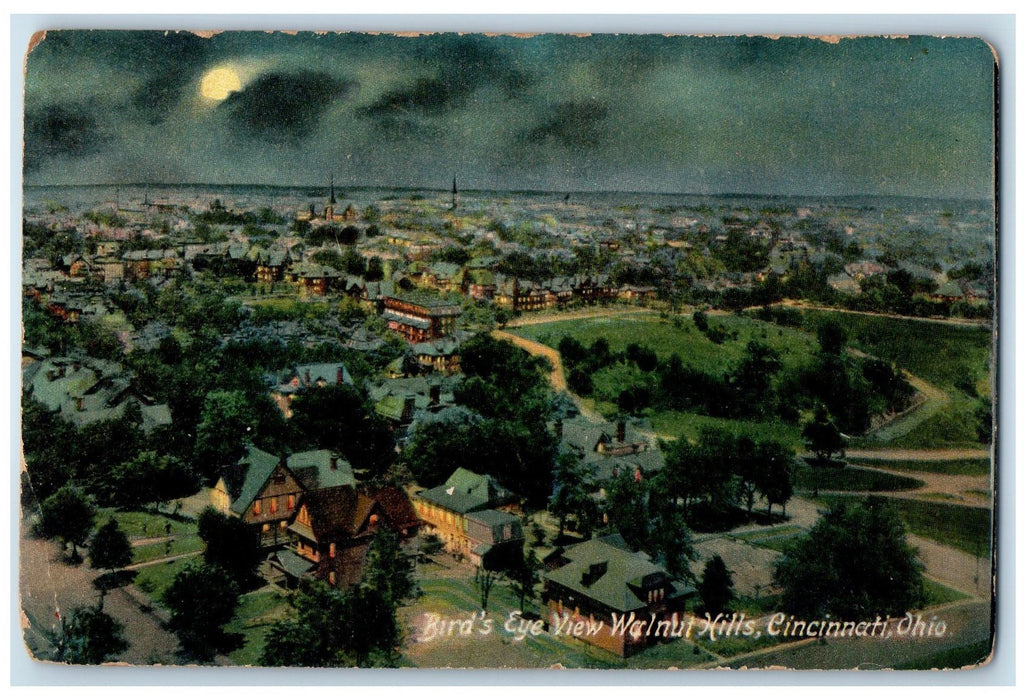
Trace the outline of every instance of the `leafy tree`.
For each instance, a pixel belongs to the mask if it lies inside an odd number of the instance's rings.
[[[647,544],[649,537],[649,525],[645,505],[645,490],[641,483],[635,479],[633,474],[621,473],[608,483],[606,490],[605,514],[609,525],[620,533],[628,544],[635,549],[640,549]]]
[[[72,548],[71,560],[79,560],[77,547],[85,544],[93,527],[96,510],[92,502],[81,489],[68,485],[61,488],[41,504],[41,512],[39,526],[43,536],[60,538],[64,550],[70,544]]]
[[[148,450],[140,453],[135,457],[111,468],[107,484],[103,488],[103,494],[106,502],[128,509],[136,509],[157,502],[164,502],[194,493],[200,487],[196,478],[183,462],[173,457],[161,455],[154,451]]]
[[[215,390],[208,393],[204,399],[200,421],[196,429],[195,458],[201,472],[208,480],[213,479],[221,467],[237,462],[244,454],[246,440],[256,423],[256,417],[244,393],[240,391]]]
[[[786,504],[793,495],[794,487],[794,454],[791,449],[775,441],[767,441],[758,444],[758,455],[763,466],[760,472],[761,481],[758,485],[759,490],[767,502],[767,511],[771,512],[773,504],[780,504],[786,514]]]
[[[830,460],[832,455],[842,452],[844,447],[844,441],[840,431],[831,419],[825,407],[819,406],[816,411],[815,418],[804,426],[802,434],[807,449],[813,451],[817,459],[824,462]]]
[[[713,616],[725,611],[735,596],[733,578],[720,555],[714,555],[705,565],[702,578],[698,586],[698,591],[702,600],[704,611]]]
[[[651,525],[649,539],[645,546],[650,552],[661,560],[666,571],[676,577],[693,578],[689,565],[696,557],[691,531],[688,526],[683,507],[675,493],[667,489],[666,481],[658,475],[648,482],[648,508]]]
[[[111,519],[94,533],[89,545],[90,568],[101,569],[106,569],[111,572],[128,566],[132,561],[132,547],[126,535],[121,529],[117,520]]]
[[[879,497],[871,497],[859,504],[838,503],[804,536],[790,546],[774,570],[774,582],[782,588],[781,604],[785,611],[810,618],[827,615],[846,620],[869,619],[877,614],[886,617],[920,607],[925,599],[922,566],[917,560],[915,548],[907,544],[905,528],[894,507]]]
[[[233,617],[238,604],[239,587],[230,575],[222,568],[205,564],[192,563],[180,572],[160,597],[171,613],[167,627],[177,634],[182,650],[190,657],[203,661],[212,659],[217,653],[227,650],[234,642],[224,631],[224,627]]]
[[[74,454],[69,454],[69,447],[76,444],[78,435],[73,425],[60,417],[59,413],[48,411],[43,404],[31,399],[25,399],[22,405],[22,436],[28,482],[28,491],[25,495],[31,495],[38,502],[43,501],[69,482],[75,473],[77,461]]]
[[[71,612],[67,624],[62,621],[63,637],[56,652],[57,660],[76,665],[97,665],[114,659],[128,649],[128,643],[124,635],[124,626],[97,607],[78,607]]]
[[[842,351],[847,340],[847,333],[842,325],[837,321],[833,319],[827,319],[818,326],[817,331],[817,338],[822,352],[828,354],[835,355],[839,355]]]
[[[386,528],[379,528],[375,534],[367,554],[363,578],[364,584],[387,595],[389,599],[398,603],[409,597],[414,592],[414,583],[410,562],[403,554],[396,533]]]
[[[510,582],[510,588],[519,601],[519,610],[524,611],[526,601],[533,601],[536,595],[535,586],[540,580],[538,572],[541,567],[541,563],[538,559],[535,550],[531,547],[507,572]]]
[[[197,524],[197,532],[205,544],[204,559],[208,565],[219,567],[229,574],[240,588],[244,588],[252,578],[255,570],[261,559],[261,553],[258,540],[248,525],[240,519],[226,515],[209,506],[200,513]]]
[[[556,516],[559,524],[559,538],[564,536],[568,519],[574,519],[575,531],[587,537],[596,523],[597,517],[596,506],[591,497],[588,483],[589,471],[573,453],[563,453],[557,459],[557,465],[555,473],[556,489],[549,506],[549,511]]]
[[[337,384],[323,387],[305,392],[297,397],[292,404],[293,416],[290,422],[300,437],[311,447],[335,450],[342,453],[356,468],[367,468],[377,473],[384,471],[394,456],[392,436],[387,424],[376,412],[363,391],[347,384]]]

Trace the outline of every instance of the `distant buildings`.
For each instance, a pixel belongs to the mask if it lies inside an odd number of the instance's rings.
[[[455,330],[456,319],[463,313],[459,305],[422,293],[413,292],[384,298],[384,310],[383,317],[387,322],[389,329],[398,333],[411,343],[420,343],[451,335]]]

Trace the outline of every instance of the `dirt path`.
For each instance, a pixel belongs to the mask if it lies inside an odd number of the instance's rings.
[[[562,364],[558,351],[540,343],[517,336],[508,332],[496,330],[492,332],[492,336],[498,339],[509,341],[533,355],[545,357],[549,361],[552,368],[549,380],[556,391],[566,391],[567,387]]]
[[[925,449],[887,448],[870,448],[866,449],[847,449],[845,453],[847,458],[902,461],[949,461],[963,459],[987,459],[991,458],[990,450],[978,448],[963,448]]]
[[[101,572],[89,568],[87,564],[71,566],[61,561],[58,544],[45,540],[22,535],[20,546],[20,567],[21,623],[27,643],[42,657],[52,651],[52,641],[59,628],[59,615],[66,617],[75,607],[96,605],[100,596],[91,583]],[[115,589],[106,594],[104,610],[125,626],[124,633],[130,644],[129,649],[119,657],[119,661],[135,664],[174,663],[174,653],[178,645],[176,637],[162,628],[158,618],[140,609],[140,602],[123,589]]]
[[[528,316],[522,316],[504,324],[508,328],[514,328],[563,321],[597,318],[606,318],[615,316],[638,315],[647,315],[658,314],[655,310],[644,308],[598,308],[566,312],[538,314],[532,313]]]
[[[817,305],[793,299],[785,299],[776,303],[775,305],[807,310],[822,311],[862,315],[949,325],[979,327],[989,327],[991,322],[985,319],[938,318],[910,316],[878,312],[860,311]],[[758,311],[762,306],[747,307],[747,310]]]

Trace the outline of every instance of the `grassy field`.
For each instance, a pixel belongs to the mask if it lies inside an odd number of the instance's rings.
[[[199,557],[188,557],[174,561],[153,565],[139,569],[134,584],[153,599],[158,600],[163,591],[171,584],[176,575],[192,562],[199,561]]]
[[[923,472],[940,474],[974,476],[985,476],[990,474],[992,462],[988,459],[967,459],[936,461],[932,460],[913,461],[909,460],[883,460],[860,458],[853,458],[848,461],[856,465],[908,472]]]
[[[988,556],[991,550],[992,529],[991,509],[931,501],[930,502],[896,498],[889,501],[898,511],[911,533],[948,545],[977,556]],[[857,496],[830,495],[821,497],[822,501],[830,505],[843,501],[862,500]]]
[[[917,376],[946,389],[952,388],[968,379],[974,386],[989,391],[989,382],[978,382],[989,378],[992,339],[990,330],[982,327],[954,325],[841,312],[805,311],[806,323],[811,329],[828,318],[839,321],[848,332],[848,344],[865,352],[893,362]]]
[[[705,373],[720,373],[736,365],[744,355],[749,341],[757,340],[779,351],[785,368],[793,368],[807,363],[816,347],[815,337],[808,333],[748,318],[717,315],[710,317],[710,325],[721,326],[732,336],[722,344],[715,344],[699,331],[691,320],[685,318],[661,319],[648,316],[640,318],[628,316],[561,321],[509,329],[516,334],[556,348],[563,337],[572,336],[588,347],[597,339],[605,337],[614,353],[622,351],[632,342],[653,350],[663,360],[676,351],[686,364]]]
[[[186,535],[174,538],[170,541],[170,549],[165,542],[160,542],[133,547],[133,563],[139,563],[156,560],[171,556],[188,553],[199,553],[203,551],[204,545],[198,535]]]
[[[259,657],[263,649],[266,632],[275,622],[288,616],[290,609],[287,599],[277,592],[264,589],[241,595],[234,619],[224,628],[228,634],[241,634],[244,639],[243,646],[230,652],[228,656],[236,664],[245,666],[258,664]]]
[[[162,537],[168,534],[168,524],[170,524],[170,535],[179,537],[196,534],[196,522],[189,519],[183,518],[176,518],[148,511],[123,511],[110,508],[102,508],[97,511],[96,524],[103,524],[112,518],[118,521],[120,527],[129,538]]]
[[[892,491],[911,490],[923,486],[924,482],[917,479],[852,467],[828,467],[799,464],[795,473],[795,490],[802,491],[824,490],[829,491]]]
[[[929,578],[924,578],[924,585],[926,593],[926,602],[924,607],[932,607],[968,598],[969,596],[961,592],[951,588]]]

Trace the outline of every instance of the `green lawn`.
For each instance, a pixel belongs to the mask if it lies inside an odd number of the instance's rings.
[[[924,578],[924,585],[926,593],[926,602],[925,607],[932,607],[968,598],[969,596],[961,592],[951,588],[929,578]]]
[[[898,511],[910,532],[915,534],[956,548],[973,555],[986,557],[990,555],[992,536],[991,509],[939,502],[894,498],[889,501]],[[829,495],[821,498],[824,502],[831,505],[842,501],[861,500],[858,496]]]
[[[170,541],[170,552],[166,542],[161,542],[143,545],[133,548],[133,563],[146,562],[180,554],[195,552],[198,553],[203,551],[204,545],[198,535],[186,535],[174,538]]]
[[[140,568],[134,582],[138,588],[149,595],[151,599],[158,600],[163,591],[169,586],[177,574],[181,571],[190,563],[198,560],[198,557],[188,557],[174,561]]]
[[[732,536],[733,538],[754,546],[783,552],[790,543],[805,532],[803,528],[791,525],[787,525],[754,532],[744,533]]]
[[[230,652],[228,656],[235,664],[244,666],[257,665],[264,645],[266,633],[275,622],[288,616],[291,611],[287,598],[277,592],[264,589],[241,595],[234,619],[224,628],[228,634],[242,634],[245,641],[243,646]]]
[[[715,344],[696,328],[690,318],[678,317],[667,319],[629,316],[561,321],[510,329],[513,333],[545,344],[555,348],[563,337],[572,336],[588,347],[599,338],[606,338],[613,352],[623,351],[631,342],[653,349],[662,360],[677,352],[686,364],[706,373],[721,373],[735,366],[744,357],[748,341],[757,340],[777,350],[785,368],[793,368],[807,364],[816,347],[815,336],[805,332],[781,327],[754,319],[736,316],[714,315],[709,318],[710,325],[723,327],[732,336],[722,344]]]
[[[774,439],[798,450],[803,444],[800,427],[779,421],[748,421],[714,417],[691,413],[671,411],[646,411],[645,415],[650,420],[653,431],[660,435],[677,436],[683,435],[689,439],[697,441],[703,428],[708,427],[721,428],[759,440]]]
[[[862,458],[849,459],[850,464],[908,472],[922,472],[955,475],[978,476],[985,476],[991,474],[991,459],[965,459],[940,461],[926,460],[917,461],[909,460],[882,460]]]
[[[99,526],[112,518],[118,521],[120,527],[129,538],[164,537],[167,533],[167,526],[170,522],[170,535],[177,537],[196,534],[196,524],[193,520],[172,518],[165,515],[147,511],[123,511],[111,508],[100,508],[97,513],[96,522]]]
[[[990,330],[983,327],[958,325],[831,311],[805,311],[807,327],[813,328],[829,317],[841,323],[848,333],[848,344],[865,352],[891,361],[915,375],[948,389],[969,378],[972,383],[989,377],[992,335]]]
[[[823,490],[828,491],[892,491],[911,490],[923,486],[924,482],[917,479],[852,467],[811,466],[806,464],[800,464],[795,471],[795,489],[801,491]]]

